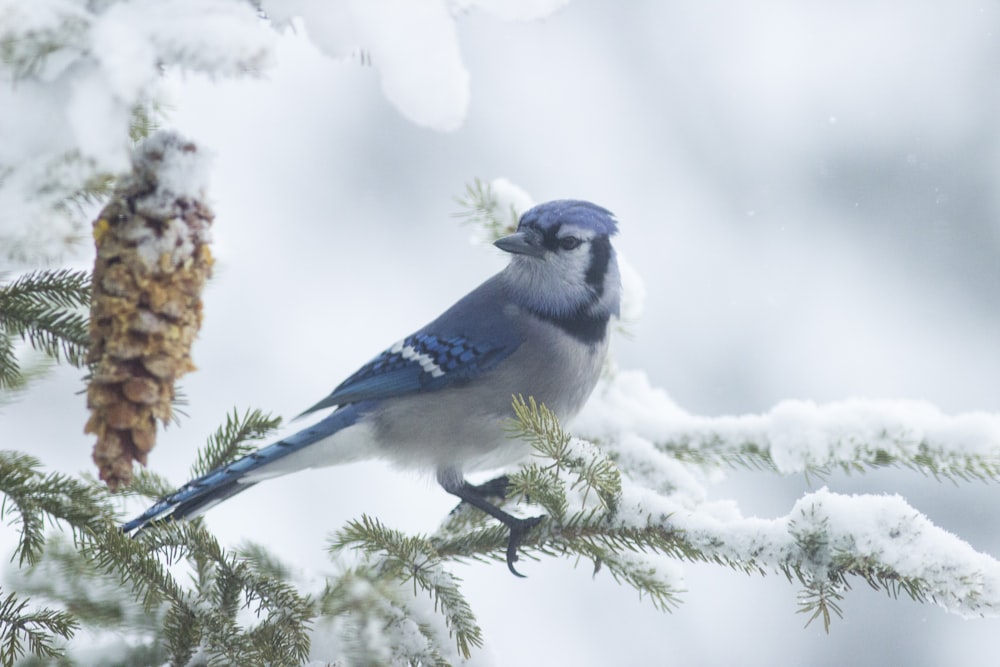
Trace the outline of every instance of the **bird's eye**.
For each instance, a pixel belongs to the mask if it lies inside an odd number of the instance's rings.
[[[570,236],[559,238],[559,245],[561,249],[566,250],[571,250],[576,248],[582,244],[582,240],[576,237]]]

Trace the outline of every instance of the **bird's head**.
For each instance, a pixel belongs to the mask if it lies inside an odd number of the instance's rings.
[[[522,215],[516,232],[497,240],[494,245],[513,254],[511,263],[504,273],[519,302],[540,313],[560,317],[575,314],[618,315],[621,289],[617,260],[609,238],[617,232],[617,223],[612,213],[594,204],[579,200],[557,200],[535,206]]]

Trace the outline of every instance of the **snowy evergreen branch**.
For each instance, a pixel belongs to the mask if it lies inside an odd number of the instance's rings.
[[[844,452],[839,442],[834,443],[836,452],[831,451],[825,463],[814,462],[803,465],[802,473],[825,477],[835,469],[850,473],[886,467],[901,467],[949,481],[1000,481],[1000,455],[955,451],[946,446],[922,440],[915,447],[897,440],[890,440],[886,448],[866,442],[856,442],[853,449]],[[697,447],[686,436],[674,441],[660,443],[656,446],[665,453],[683,462],[709,469],[721,467],[736,467],[780,473],[784,472],[773,459],[769,442],[734,442],[721,436],[701,435]]]
[[[308,654],[312,629],[329,628],[342,640],[341,654],[360,662],[446,665],[470,656],[484,637],[457,578],[445,568],[449,562],[504,560],[507,530],[473,509],[460,505],[433,536],[408,536],[367,515],[345,526],[331,546],[335,554],[352,547],[365,554],[362,564],[327,579],[326,588],[313,599],[293,588],[290,569],[258,545],[248,545],[227,553],[198,521],[156,525],[136,539],[127,538],[108,522],[99,501],[97,517],[67,516],[82,527],[75,547],[52,539],[41,558],[38,525],[29,525],[30,544],[19,549],[34,556],[19,587],[38,599],[76,611],[88,628],[153,628],[131,652],[158,661],[188,662],[197,653],[213,664],[300,663]],[[649,489],[625,474],[599,448],[569,435],[544,406],[527,399],[515,400],[518,422],[512,429],[535,445],[536,459],[509,476],[508,510],[524,501],[541,506],[548,518],[523,538],[521,550],[525,557],[557,556],[593,562],[595,575],[605,572],[667,612],[677,606],[682,585],[675,561],[713,562],[748,573],[779,572],[800,585],[799,610],[828,627],[851,583],[858,579],[895,597],[902,593],[918,601],[932,601],[963,615],[995,615],[1000,601],[1000,564],[938,528],[899,498],[842,496],[823,490],[803,497],[787,516],[769,520],[731,516],[726,520],[677,494]],[[198,460],[231,456],[238,442],[271,428],[269,419],[257,412],[231,413]],[[13,491],[46,478],[29,456],[4,455],[2,478]],[[192,574],[190,584],[181,584],[174,571],[183,561]],[[42,582],[82,580],[82,586],[46,587]],[[150,475],[150,491],[164,483]],[[257,615],[257,623],[242,619],[246,611]],[[117,601],[108,591],[126,591]]]
[[[636,371],[614,371],[601,382],[584,414],[577,420],[578,430],[594,441],[602,444],[615,461],[636,480],[666,490],[671,476],[662,472],[679,462],[685,470],[709,471],[735,467],[786,474],[797,473],[824,475],[834,470],[857,472],[888,466],[905,468],[950,481],[1000,481],[1000,415],[978,412],[949,416],[924,401],[886,400],[850,400],[821,405],[808,401],[783,401],[764,414],[712,417],[693,416],[676,405],[662,390],[651,387],[645,375]]]
[[[382,555],[378,565],[379,575],[413,583],[415,595],[418,588],[432,597],[435,609],[440,611],[454,636],[459,652],[466,658],[470,657],[472,648],[482,646],[481,630],[478,626],[471,608],[459,591],[457,578],[441,568],[441,558],[430,540],[422,536],[408,537],[397,531],[386,527],[377,520],[364,515],[360,520],[351,522],[338,532],[331,546],[334,553],[348,547],[359,548],[369,555]]]
[[[555,414],[543,405],[538,405],[532,396],[527,399],[520,396],[513,399],[513,408],[516,418],[512,433],[527,440],[534,448],[537,456],[552,461],[545,469],[551,470],[555,478],[559,478],[564,470],[576,476],[569,489],[582,491],[582,505],[586,506],[590,493],[594,492],[603,510],[614,513],[621,491],[621,477],[615,464],[598,449],[587,443],[578,440],[574,442],[571,436],[563,430]],[[530,490],[526,489],[522,496],[531,497]],[[516,482],[513,488],[518,489]]]
[[[783,473],[798,471],[825,474],[835,467],[848,472],[888,466],[903,467],[951,481],[1000,480],[1000,418],[982,413],[946,417],[927,403],[894,401],[849,401],[822,406],[807,402],[785,401],[763,417],[760,425],[744,430],[732,423],[742,418],[725,418],[718,420],[714,427],[726,435],[698,433],[683,434],[674,443],[662,445],[663,450],[691,462],[702,452],[724,464],[731,454],[734,460],[757,465]],[[794,429],[795,422],[809,425],[797,433]],[[730,426],[737,426],[737,433],[730,432]]]
[[[56,361],[64,360],[78,367],[83,365],[89,343],[87,316],[79,311],[90,303],[90,278],[87,272],[66,270],[39,270],[24,275],[5,285],[0,286],[0,389],[14,388],[23,382],[24,377],[15,353],[13,338],[19,338],[28,342],[30,346]]]
[[[329,583],[319,598],[320,615],[332,628],[343,644],[343,655],[352,665],[387,664],[431,665],[445,667],[462,658],[444,645],[453,643],[445,633],[439,632],[434,620],[421,621],[421,611],[413,604],[419,601],[397,581],[384,576],[374,567],[369,565],[345,570]]]
[[[146,614],[162,609],[164,645],[174,664],[186,664],[195,652],[204,652],[213,664],[297,664],[307,657],[309,646],[309,623],[313,615],[312,603],[286,582],[274,578],[257,566],[257,562],[225,551],[198,521],[157,524],[134,539],[116,530],[90,537],[82,543],[81,553],[101,572],[114,576],[140,599]],[[183,585],[172,572],[172,567],[186,561],[194,572],[191,586]],[[244,625],[238,618],[243,610],[249,610],[260,622]]]
[[[108,491],[92,479],[82,482],[58,473],[42,474],[38,460],[16,452],[0,452],[0,490],[5,497],[0,516],[13,515],[19,520],[20,542],[13,555],[20,566],[17,587],[72,611],[86,627],[122,631],[154,628],[150,642],[130,649],[131,654],[161,663],[166,654],[177,664],[185,664],[196,652],[208,655],[210,664],[298,664],[309,654],[309,625],[314,613],[313,603],[276,574],[262,551],[244,557],[224,550],[199,522],[159,524],[135,540],[119,531]],[[202,464],[216,457],[232,457],[246,439],[260,437],[273,427],[276,421],[257,411],[247,411],[241,416],[234,411],[198,456]],[[18,602],[5,620],[4,641],[21,641],[11,628],[32,628],[30,647],[40,656],[52,643],[47,639],[40,644],[34,640],[44,629],[37,614]],[[44,536],[45,524],[54,520],[71,528],[75,545]],[[137,491],[156,494],[169,487],[153,473],[143,474]],[[186,561],[195,574],[192,585],[182,584],[173,573],[174,566]],[[237,617],[248,609],[261,621],[246,626]],[[129,602],[134,598],[142,602],[138,608]]]
[[[31,610],[29,600],[19,599],[13,591],[5,596],[0,588],[0,665],[13,665],[16,661],[27,653],[42,658],[51,658],[56,659],[62,656],[62,652],[53,642],[55,635],[69,640],[79,625],[73,616],[67,613],[44,608]]]
[[[5,518],[19,526],[19,539],[11,558],[21,567],[32,567],[42,560],[45,546],[44,530],[47,523],[57,522],[69,527],[78,541],[90,532],[105,530],[111,525],[112,511],[104,494],[92,486],[59,473],[42,474],[38,460],[26,454],[0,450],[0,494],[4,495],[0,509],[0,519]],[[70,638],[79,624],[71,614],[34,606],[12,591],[0,603],[0,664],[10,664],[27,649],[32,655],[44,658],[59,657],[61,652],[54,642],[56,637]]]
[[[495,240],[506,234],[510,233],[516,228],[520,213],[511,202],[502,203],[490,184],[477,178],[472,182],[467,184],[464,195],[456,198],[456,202],[460,208],[454,215],[466,224],[473,225],[485,233],[488,238]]]
[[[683,558],[717,563],[750,573],[780,572],[804,586],[799,598],[803,610],[823,618],[825,627],[829,625],[831,611],[837,613],[836,603],[850,587],[849,577],[860,578],[877,590],[884,590],[895,598],[901,591],[916,601],[932,600],[948,610],[965,616],[996,615],[1000,612],[1000,561],[975,551],[967,544],[937,526],[896,496],[846,496],[823,490],[807,495],[798,501],[789,515],[771,520],[735,517],[723,521],[710,512],[677,505],[676,501],[637,486],[627,485],[618,522],[635,530],[638,546],[658,532],[673,534],[684,542]]]
[[[522,540],[522,553],[531,559],[544,555],[588,559],[594,563],[595,572],[604,567],[616,580],[632,586],[662,611],[676,607],[678,588],[670,572],[636,552],[650,551],[692,558],[696,557],[676,531],[652,530],[644,532],[612,522],[621,493],[621,478],[615,465],[593,445],[569,437],[549,410],[535,401],[518,397],[514,403],[518,419],[511,430],[531,441],[540,461],[531,463],[509,476],[508,505],[525,498],[545,509],[549,517]],[[430,593],[456,638],[462,656],[480,643],[480,630],[456,586],[457,580],[442,568],[444,562],[491,559],[504,562],[508,532],[476,510],[459,505],[433,537],[408,537],[367,516],[352,522],[339,532],[332,548],[339,550],[353,546],[378,559],[370,562],[375,571]]]

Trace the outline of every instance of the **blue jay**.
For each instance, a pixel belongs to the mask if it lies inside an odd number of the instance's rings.
[[[523,519],[508,514],[486,498],[505,492],[505,478],[476,487],[464,480],[466,471],[493,468],[524,456],[526,445],[508,435],[513,395],[531,396],[566,421],[578,412],[594,388],[607,353],[610,318],[619,315],[620,274],[610,239],[618,227],[610,211],[583,200],[558,200],[536,206],[521,216],[516,232],[501,238],[494,245],[512,255],[510,263],[426,326],[382,352],[302,415],[336,406],[334,412],[312,425],[184,485],[123,526],[124,532],[136,533],[158,519],[191,517],[265,479],[303,469],[380,457],[406,467],[433,471],[444,490],[497,519],[510,530],[506,558],[511,573],[520,576],[513,566],[521,540],[542,517]]]

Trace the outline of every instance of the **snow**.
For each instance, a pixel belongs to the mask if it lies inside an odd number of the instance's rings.
[[[172,207],[172,202],[177,199],[198,200],[205,200],[208,188],[211,160],[211,153],[198,147],[191,141],[172,131],[158,131],[142,142],[134,152],[132,162],[136,170],[142,173],[155,174],[156,193],[144,199],[143,205],[150,207]],[[150,210],[150,214],[162,216],[162,212]],[[157,203],[146,203],[152,199]]]
[[[869,76],[864,90],[879,92],[874,98],[868,95],[851,95],[834,77],[826,76],[832,72],[853,82],[854,73],[864,72],[864,64],[881,61],[878,55],[884,50],[884,40],[873,40],[866,49],[859,49],[850,62],[859,67],[828,66],[820,69],[821,76],[814,76],[814,71],[802,66],[801,73],[796,74],[794,82],[773,74],[767,64],[751,65],[755,61],[733,56],[733,51],[717,47],[732,42],[742,44],[745,39],[761,39],[761,31],[742,28],[722,39],[705,37],[697,40],[703,50],[695,49],[692,57],[690,46],[670,41],[671,49],[663,53],[649,51],[650,59],[627,60],[628,66],[614,71],[622,88],[613,87],[602,77],[602,71],[591,71],[587,77],[603,85],[614,100],[628,99],[627,94],[642,100],[641,108],[633,107],[635,123],[627,123],[642,132],[643,146],[654,145],[656,154],[680,154],[672,160],[663,163],[683,167],[663,180],[677,185],[677,191],[668,198],[654,195],[653,184],[619,167],[627,161],[615,150],[630,146],[628,136],[619,132],[621,114],[613,125],[596,122],[593,116],[584,116],[581,107],[580,123],[585,124],[589,141],[596,142],[595,154],[606,155],[610,158],[594,161],[612,164],[620,174],[614,179],[610,169],[593,166],[589,172],[579,164],[560,163],[557,171],[549,162],[538,160],[538,171],[547,171],[544,183],[551,188],[588,182],[588,187],[629,203],[633,210],[629,226],[624,228],[622,243],[644,243],[654,250],[639,249],[634,255],[649,280],[651,296],[655,301],[650,305],[648,317],[669,318],[669,327],[647,321],[644,371],[658,364],[671,371],[667,381],[679,397],[687,386],[702,386],[704,395],[709,395],[714,381],[711,377],[713,370],[705,361],[713,359],[724,369],[726,380],[757,374],[758,383],[750,385],[755,400],[771,401],[770,398],[756,398],[776,390],[780,395],[812,395],[819,391],[831,391],[834,395],[852,395],[854,388],[842,392],[843,376],[859,382],[882,376],[883,383],[873,391],[878,393],[881,386],[896,386],[898,393],[927,394],[926,386],[942,386],[941,393],[960,406],[964,403],[994,405],[994,395],[981,389],[989,385],[983,378],[994,377],[995,357],[954,354],[950,348],[933,345],[939,339],[926,335],[923,327],[901,326],[894,336],[886,321],[898,322],[901,316],[889,310],[874,308],[861,314],[848,310],[852,302],[842,298],[858,286],[859,303],[865,291],[887,290],[893,286],[887,282],[875,283],[870,278],[896,275],[912,287],[917,301],[928,308],[947,297],[954,305],[957,314],[968,295],[958,294],[953,300],[950,293],[935,294],[927,287],[936,280],[944,282],[930,269],[920,275],[904,272],[902,254],[882,252],[875,234],[870,248],[864,243],[826,248],[825,257],[849,256],[854,263],[822,264],[820,273],[841,276],[835,289],[828,286],[817,296],[801,303],[807,316],[809,312],[820,312],[823,319],[833,312],[847,325],[807,330],[808,318],[805,324],[783,322],[772,331],[756,324],[780,315],[780,306],[795,299],[797,291],[787,287],[781,264],[774,263],[775,278],[772,287],[748,275],[754,264],[768,264],[781,255],[771,249],[764,253],[764,245],[774,246],[777,236],[776,201],[788,199],[789,192],[773,192],[776,183],[794,181],[789,176],[806,174],[811,167],[822,163],[824,175],[840,176],[841,184],[851,172],[837,161],[849,153],[850,159],[869,165],[873,152],[840,143],[851,129],[862,126],[884,144],[889,155],[920,155],[919,167],[933,177],[943,177],[940,169],[935,173],[935,162],[925,159],[925,152],[934,157],[934,143],[942,132],[959,141],[955,145],[962,144],[964,130],[978,137],[982,128],[960,118],[934,116],[935,104],[925,104],[932,97],[917,96],[921,88],[908,86],[914,77],[900,77],[899,80]],[[744,517],[739,503],[729,499],[713,499],[713,483],[723,474],[709,469],[681,462],[666,444],[686,445],[710,456],[730,457],[749,444],[760,445],[773,460],[776,469],[785,474],[797,474],[814,467],[852,461],[858,455],[870,457],[876,447],[899,456],[909,455],[922,443],[943,462],[976,453],[996,458],[997,438],[997,415],[969,412],[949,416],[935,407],[918,401],[851,400],[836,402],[784,401],[761,413],[703,417],[682,409],[665,392],[653,385],[644,372],[611,370],[592,402],[572,427],[573,432],[595,439],[614,453],[619,463],[627,472],[622,521],[656,520],[669,515],[669,525],[684,527],[689,535],[710,546],[721,541],[725,553],[756,552],[761,561],[774,566],[795,551],[793,533],[823,524],[836,543],[862,545],[866,553],[876,553],[883,562],[924,574],[938,591],[937,599],[951,600],[947,605],[961,615],[979,614],[969,602],[968,587],[973,584],[985,588],[985,598],[995,600],[995,560],[977,552],[963,541],[935,527],[918,510],[895,496],[837,494],[824,490],[807,494],[787,509],[768,514],[766,518]],[[0,245],[6,248],[7,234],[12,231],[55,239],[74,230],[69,217],[47,225],[36,224],[34,216],[16,214],[25,211],[19,192],[40,192],[57,164],[61,192],[68,192],[96,168],[85,159],[69,164],[58,163],[63,150],[76,145],[76,132],[90,119],[98,129],[121,121],[113,116],[101,117],[98,101],[75,113],[80,119],[74,127],[70,122],[59,122],[68,117],[71,100],[77,95],[100,94],[109,90],[132,90],[141,85],[141,75],[148,63],[131,63],[108,53],[96,58],[85,55],[89,44],[88,27],[77,31],[61,26],[59,30],[69,32],[75,46],[50,55],[33,78],[19,79],[16,87],[0,86],[0,165],[16,167],[0,187]],[[719,181],[740,181],[733,175],[740,169],[741,178],[750,173],[761,174],[757,187],[748,187],[737,196],[742,210],[755,210],[753,237],[726,228],[724,234],[712,225],[730,215],[720,203],[728,201],[705,184],[714,183],[711,168],[690,169],[693,162],[700,166],[699,158],[734,170]],[[497,144],[508,141],[512,131],[521,144],[532,146],[534,155],[521,155],[512,146],[497,146],[510,153],[516,162],[507,168],[511,174],[531,174],[524,166],[547,154],[567,155],[572,146],[565,145],[568,139],[579,140],[577,132],[549,126],[533,133],[524,126],[504,125]],[[527,88],[533,100],[567,111],[554,96],[546,96],[546,86],[561,91],[555,81],[539,77],[535,84],[531,76],[537,73],[519,66],[517,58],[522,55],[534,65],[540,62],[538,52],[518,49],[518,53],[496,58],[504,64],[495,66],[495,72],[515,74],[513,84],[506,82],[502,100],[511,98],[512,88]],[[855,328],[862,321],[873,330],[883,327],[892,356],[877,363],[868,379],[844,351],[838,355],[829,339],[822,338],[830,331],[845,339],[844,347],[852,346],[862,352],[867,349],[863,343],[869,340]],[[657,63],[657,57],[671,62],[708,61],[709,68],[699,65],[697,74],[674,78],[690,85],[694,92],[681,88],[667,106],[648,94],[653,90],[678,91],[664,83],[658,84],[642,77],[642,62]],[[734,309],[738,320],[725,322],[726,326],[716,326],[720,321],[712,316],[712,308],[720,309],[715,300],[722,293],[722,303],[729,299],[725,280],[709,286],[684,285],[674,291],[687,293],[685,297],[671,302],[671,308],[662,308],[663,294],[670,294],[670,281],[690,276],[693,284],[727,270],[740,277],[731,282],[735,300],[750,304],[744,309]],[[32,2],[0,2],[0,11],[19,11],[41,26],[59,25],[59,16],[82,16],[88,21],[96,19],[83,9],[84,3],[34,0]],[[977,107],[970,105],[960,74],[975,60],[962,61],[959,49],[948,49],[949,56],[943,63],[952,63],[958,76],[943,77],[932,73],[920,79],[927,82],[927,91],[933,86],[949,92],[933,99],[947,101],[953,108],[966,111]],[[988,353],[994,349],[981,343],[993,335],[984,320],[954,318],[956,349],[968,343],[968,347]],[[817,116],[825,120],[833,110],[838,118],[836,152],[823,153],[825,134],[811,134],[803,141],[802,128]],[[318,19],[302,16],[299,33],[319,42],[325,32],[334,30],[335,26],[320,26]],[[797,90],[796,104],[783,104],[774,98],[781,97],[759,89],[760,77],[770,76],[775,90]],[[228,402],[240,383],[234,382],[224,392],[216,386],[193,401],[204,413],[212,411],[205,401],[224,394]],[[118,140],[94,140],[92,152],[110,159],[127,149],[117,143]],[[675,350],[682,349],[693,361],[690,365],[704,372],[702,377],[689,376],[670,365],[680,356]],[[457,1],[449,5],[453,10],[495,12],[503,3],[488,4]],[[388,166],[377,186],[403,189],[411,183],[409,174],[393,178]],[[398,164],[403,156],[413,158],[411,151],[426,159],[431,153],[420,153],[421,144],[412,140],[400,144],[406,148],[390,155]],[[266,376],[268,362],[261,360],[262,368],[255,368],[254,373],[260,374],[251,381],[245,379],[242,384],[266,387],[286,378],[275,375],[270,382],[259,379]],[[668,135],[662,143],[647,141],[653,130],[674,128],[686,140],[673,143]],[[349,35],[337,37],[336,43],[344,46],[330,55],[351,56],[351,48],[366,47]],[[94,90],[76,89],[66,83],[79,72],[81,75],[104,74],[92,78]],[[909,58],[915,51],[899,47],[893,57],[902,72],[914,70]],[[802,345],[816,366],[805,364],[806,354],[795,360],[794,356],[774,354],[773,350]],[[783,212],[785,221],[820,220],[822,216],[811,215],[815,210]],[[844,365],[824,374],[824,359],[815,359],[816,341],[826,342],[828,366]],[[882,202],[862,187],[858,196],[853,190],[844,195],[857,196],[863,208]],[[752,135],[768,145],[766,152],[747,147],[746,137],[740,135],[753,127]],[[811,284],[802,270],[786,283],[801,285],[801,292],[808,295]],[[900,86],[912,91],[903,106],[892,109],[887,98],[899,97]],[[901,135],[922,136],[925,143],[897,151],[902,142]],[[937,330],[952,319],[953,310],[933,311]],[[237,378],[246,378],[237,371],[245,365],[246,354],[254,354],[254,350],[248,352],[224,371]],[[760,623],[747,623],[766,643],[777,631],[772,628],[765,630]],[[286,357],[274,362],[286,374],[303,365]],[[803,253],[798,259],[803,266],[809,262],[825,262],[819,255],[810,255],[802,246],[794,252]],[[475,609],[499,607],[496,597],[472,601]],[[287,322],[280,323],[284,344],[312,350],[312,346],[290,343]],[[239,334],[244,330],[230,331],[224,346],[237,350]],[[778,162],[791,171],[780,171],[781,179],[764,180],[775,168],[770,161]],[[699,120],[712,131],[703,130],[705,138],[699,139],[697,122],[684,121],[684,113]],[[578,61],[583,66],[607,57],[608,54],[593,46],[593,60]],[[775,61],[785,65],[797,61],[775,48]],[[713,81],[713,66],[729,73],[734,68],[731,78]],[[244,13],[245,25],[257,35],[257,17]],[[447,27],[428,21],[427,30],[438,30],[445,38],[450,36]],[[818,107],[821,114],[802,113],[802,99]],[[641,220],[634,213],[643,209],[663,230]],[[938,572],[920,566],[925,556],[927,561],[940,558]],[[372,52],[373,76],[381,76],[382,61]],[[807,229],[808,238],[821,239],[818,221]],[[240,400],[263,401],[283,399],[261,399],[260,393],[247,392]],[[635,33],[635,45],[652,49],[650,41]],[[367,161],[356,171],[376,173],[378,167]],[[905,297],[885,301],[905,312]],[[735,360],[748,364],[730,374],[726,366]],[[425,181],[415,181],[440,194],[440,170],[432,189]],[[877,257],[878,270],[854,271],[868,264],[874,266],[870,254]],[[490,128],[500,127],[495,116],[479,121]],[[680,270],[668,273],[660,268],[680,261]],[[711,21],[712,25],[739,26],[741,21]],[[782,240],[795,233],[794,226],[782,227]],[[626,294],[635,294],[629,286],[628,272],[623,267]],[[645,162],[636,162],[643,171],[660,174]],[[851,19],[831,22],[831,26],[850,27]],[[973,362],[962,368],[951,361],[972,358]],[[722,94],[728,101],[735,94],[740,104],[721,104]],[[655,116],[655,125],[642,117],[642,109]],[[806,378],[805,390],[788,378]],[[582,58],[584,51],[567,51],[567,57]],[[339,134],[330,132],[335,139],[357,131],[355,127]],[[286,5],[315,7],[317,3],[304,1]],[[634,77],[644,88],[623,85]],[[775,366],[787,357],[792,370]],[[695,99],[702,108],[695,110],[684,99]],[[0,13],[0,26],[15,25]],[[691,311],[677,310],[678,303],[690,303]],[[908,387],[907,380],[924,378],[923,383]],[[408,209],[414,208],[411,197],[401,197]],[[784,269],[789,277],[798,264],[788,264]],[[544,143],[549,134],[565,142]],[[881,118],[905,119],[906,122],[885,123]],[[904,108],[919,109],[919,114],[900,113]],[[578,117],[566,112],[565,117],[573,130],[572,120]],[[698,332],[688,340],[683,339],[685,330]],[[756,292],[766,293],[767,299],[753,300]],[[751,55],[758,50],[748,46],[740,51]],[[784,31],[784,35],[804,35],[805,31]],[[334,323],[324,333],[327,339],[331,328],[340,328],[342,323]],[[671,216],[684,220],[684,224],[669,223]],[[218,280],[216,289],[226,289],[226,281]],[[840,274],[830,269],[838,266],[849,269]],[[461,94],[447,98],[453,103],[461,101]],[[716,144],[719,148],[716,154],[704,148]],[[762,169],[747,169],[742,159]],[[124,68],[126,70],[113,75],[107,69]],[[143,45],[130,45],[141,56]],[[657,70],[668,81],[671,71]],[[647,256],[655,251],[657,262],[655,265]],[[691,600],[700,593],[693,589],[687,596]],[[562,3],[548,2],[552,12]],[[740,329],[740,335],[718,333]],[[129,3],[103,3],[108,8]],[[377,290],[370,284],[366,299]],[[271,224],[265,238],[274,238]],[[297,255],[294,260],[301,265],[307,261]],[[309,359],[308,375],[316,373]],[[60,442],[72,442],[72,436],[61,437]],[[267,30],[261,31],[260,38],[267,42]],[[32,434],[49,423],[33,426]],[[570,77],[565,79],[578,87],[579,81]],[[222,519],[215,519],[223,530],[227,530]],[[713,617],[713,632],[721,621]],[[406,104],[405,95],[393,103]],[[337,205],[349,206],[344,196]],[[271,495],[267,508],[278,501]],[[283,385],[280,394],[293,393]],[[796,160],[788,156],[807,156],[808,159]],[[582,634],[592,629],[590,626],[576,631]],[[306,238],[312,239],[316,231],[309,230]],[[313,258],[312,263],[324,262],[326,258]],[[722,112],[737,107],[741,113]],[[640,154],[648,161],[650,149]],[[186,426],[188,432],[196,432],[198,427]],[[269,531],[284,523],[276,520]],[[596,31],[586,34],[592,43]],[[449,118],[449,110],[442,111],[442,118]],[[926,480],[932,489],[937,483],[934,480]],[[726,123],[739,115],[739,123]],[[685,346],[685,343],[698,343],[698,348]],[[966,572],[965,578],[949,572]],[[253,512],[255,523],[260,524],[257,512]],[[876,20],[869,25],[889,25]],[[928,314],[926,310],[918,310],[921,318]],[[272,3],[276,12],[283,3]],[[623,319],[632,319],[623,308]],[[980,395],[968,387],[980,387]],[[458,68],[447,70],[455,77]],[[841,299],[831,306],[832,296]],[[308,101],[308,97],[297,97],[296,101]],[[677,108],[677,118],[668,113]],[[695,241],[708,239],[701,247]],[[119,104],[112,96],[107,103]],[[117,137],[122,136],[122,128],[117,128]],[[304,489],[308,484],[293,482]],[[923,48],[919,50],[927,54],[934,52]],[[978,311],[987,312],[979,302]],[[308,257],[308,248],[299,248]],[[744,261],[749,254],[754,263]],[[746,289],[741,291],[741,283],[745,280]],[[364,186],[376,190],[359,178]],[[640,236],[644,228],[649,237]],[[378,501],[366,497],[365,503]],[[961,378],[963,370],[969,383]],[[458,21],[459,32],[462,29],[461,18]],[[505,109],[502,105],[494,105],[495,109]],[[542,187],[532,184],[538,193]],[[329,292],[318,298],[330,298]],[[747,156],[733,161],[733,156]],[[743,208],[743,198],[750,200]],[[448,278],[457,285],[458,278]],[[233,271],[240,270],[234,261]],[[103,10],[93,9],[95,16]],[[647,254],[645,267],[641,259]],[[533,584],[544,585],[535,578]],[[704,34],[692,29],[691,34]],[[704,153],[696,153],[700,145]],[[222,311],[214,311],[222,319]],[[574,592],[566,592],[567,600]],[[769,219],[775,226],[767,227]],[[328,107],[316,106],[328,112]]]
[[[470,100],[469,74],[462,60],[455,16],[478,6],[504,20],[532,20],[548,16],[569,0],[512,3],[417,0],[262,1],[265,21],[243,0],[127,0],[99,3],[77,0],[0,0],[0,39],[10,51],[10,58],[0,68],[0,101],[4,113],[0,120],[0,240],[10,247],[23,243],[47,246],[80,230],[80,218],[61,204],[99,174],[120,174],[128,170],[129,129],[134,109],[171,105],[160,76],[168,67],[218,78],[261,74],[276,64],[274,30],[297,27],[325,54],[339,60],[356,58],[377,70],[385,97],[411,122],[439,131],[450,131],[462,126]],[[52,227],[51,233],[32,229],[37,226]]]
[[[770,454],[779,474],[802,473],[813,467],[867,460],[879,449],[910,463],[918,452],[933,459],[943,468],[957,460],[980,459],[995,468],[1000,462],[1000,415],[977,412],[949,416],[925,401],[855,399],[822,405],[809,401],[783,401],[765,414],[734,417],[697,417],[684,412],[639,371],[615,371],[605,378],[581,416],[576,419],[573,430],[597,440],[613,456],[624,473],[622,501],[616,520],[629,527],[660,526],[666,530],[682,530],[685,539],[711,557],[716,556],[776,572],[787,566],[796,566],[820,581],[847,555],[923,581],[932,600],[947,610],[964,617],[997,616],[1000,609],[1000,562],[937,526],[898,495],[840,494],[823,489],[801,496],[787,515],[769,519],[743,516],[735,501],[709,501],[708,485],[721,473],[699,474],[697,467],[671,458],[671,446],[677,444],[733,457],[749,443]],[[826,547],[815,553],[797,542],[797,535],[819,534]]]
[[[801,497],[787,515],[771,519],[715,516],[711,513],[678,507],[658,496],[635,489],[626,489],[622,524],[635,527],[661,525],[666,529],[682,530],[686,540],[710,557],[717,556],[766,570],[779,571],[786,566],[798,566],[808,576],[822,582],[844,557],[892,570],[903,577],[918,578],[925,584],[929,597],[946,610],[966,618],[1000,615],[1000,562],[988,555],[978,552],[958,537],[936,526],[898,495],[851,495],[834,493],[824,488]],[[798,543],[797,537],[813,535],[819,535],[824,548],[814,550]]]
[[[162,103],[161,77],[163,68],[172,67],[219,76],[236,76],[260,70],[272,64],[274,36],[247,3],[230,0],[137,0],[102,4],[68,0],[35,0],[30,3],[0,0],[0,40],[15,47],[11,57],[0,70],[0,175],[0,243],[38,245],[79,232],[83,216],[77,208],[63,206],[64,200],[83,188],[88,180],[102,174],[127,172],[130,152],[129,131],[133,109]],[[39,60],[35,56],[51,42],[60,47]]]
[[[496,199],[497,205],[500,211],[512,210],[516,212],[518,218],[526,211],[534,206],[537,202],[526,190],[516,184],[506,177],[497,177],[490,181],[489,186]]]
[[[569,4],[570,0],[453,0],[449,3],[456,13],[474,9],[480,9],[502,20],[509,21],[532,21],[546,18]]]
[[[881,454],[910,461],[919,451],[956,475],[967,461],[974,465],[978,459],[995,467],[1000,465],[1000,415],[978,411],[949,416],[930,403],[916,400],[852,399],[821,405],[809,400],[783,400],[766,413],[735,416],[704,417],[689,414],[674,403],[665,392],[652,387],[642,371],[616,371],[597,388],[595,396],[576,422],[581,433],[617,442],[631,442],[636,438],[668,454],[680,446],[710,456],[735,456],[751,446],[769,454],[776,470],[785,475],[859,461],[873,462]]]

